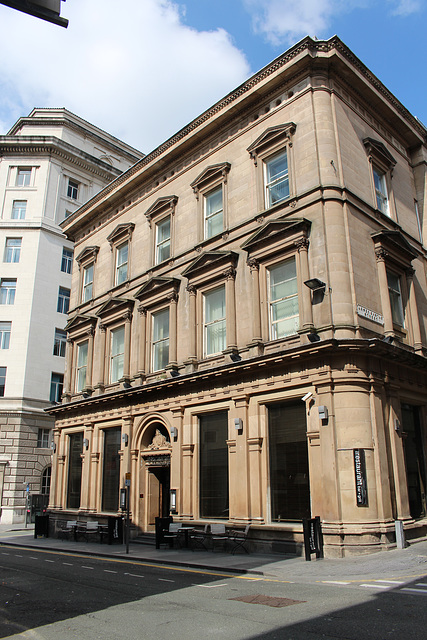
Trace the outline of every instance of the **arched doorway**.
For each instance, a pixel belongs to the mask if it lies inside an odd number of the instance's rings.
[[[140,458],[140,483],[139,506],[139,526],[145,531],[154,531],[155,517],[165,517],[169,515],[170,507],[170,481],[171,447],[169,432],[161,422],[152,422],[145,430],[141,439]]]

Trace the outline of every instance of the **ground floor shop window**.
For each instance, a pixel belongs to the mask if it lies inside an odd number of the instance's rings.
[[[83,449],[83,432],[69,435],[69,454],[68,475],[67,508],[74,509],[78,509],[80,506],[81,484],[82,472],[82,460],[81,456]]]
[[[115,512],[118,510],[120,479],[120,459],[119,452],[121,445],[121,427],[104,430],[104,437],[103,475],[102,494],[102,510],[108,512]]]
[[[280,404],[271,406],[268,410],[269,438],[271,517],[272,521],[299,520],[310,517],[310,501],[308,455],[306,417],[305,406],[302,402],[298,404]]]
[[[229,518],[229,512],[228,452],[227,440],[228,436],[228,415],[226,412],[208,414],[200,417],[200,518]]]

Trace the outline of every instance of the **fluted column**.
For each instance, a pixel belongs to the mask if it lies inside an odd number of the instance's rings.
[[[419,319],[418,308],[415,293],[414,281],[415,270],[412,268],[408,268],[406,272],[409,306],[409,310],[412,324],[413,336],[413,344],[415,351],[422,352],[422,342]]]
[[[226,282],[226,349],[229,351],[233,351],[237,350],[236,319],[235,287],[236,270],[232,267],[225,272]]]
[[[392,313],[389,294],[386,267],[386,261],[387,253],[384,249],[380,248],[375,251],[378,268],[378,272],[380,292],[381,303],[384,320],[384,332],[385,336],[389,335],[393,335],[393,326]]]

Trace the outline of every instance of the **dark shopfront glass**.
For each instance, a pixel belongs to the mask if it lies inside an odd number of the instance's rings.
[[[81,456],[83,449],[83,432],[72,434],[69,437],[69,456],[68,479],[67,502],[67,507],[71,509],[78,509],[80,505],[82,467],[82,461]]]
[[[200,518],[229,518],[228,453],[227,441],[228,437],[228,416],[227,412],[208,414],[200,417]]]
[[[121,447],[121,427],[104,430],[104,437],[103,477],[102,498],[102,510],[106,512],[117,512],[119,505],[120,467],[120,460],[119,451]]]
[[[283,404],[270,406],[268,411],[269,423],[270,477],[271,507],[271,521],[299,520],[310,517],[310,503],[309,476],[306,417],[305,404],[300,401],[298,404]]]

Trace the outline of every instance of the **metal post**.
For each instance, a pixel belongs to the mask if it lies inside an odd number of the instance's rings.
[[[129,548],[130,526],[130,488],[128,485],[126,488],[126,500],[127,504],[126,517],[126,528],[125,532],[126,544],[126,554],[129,554]]]

